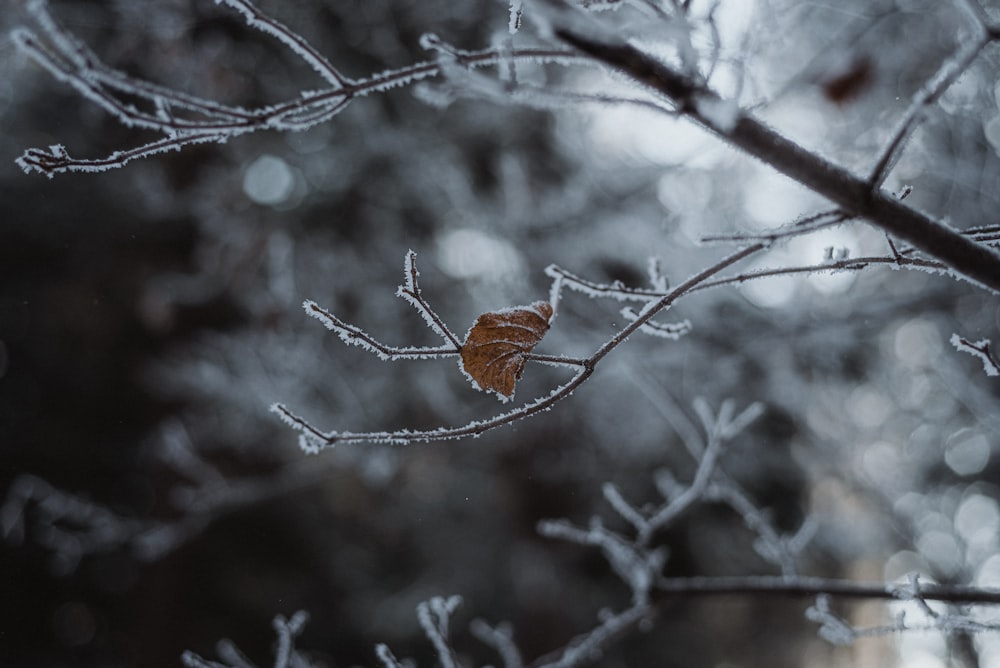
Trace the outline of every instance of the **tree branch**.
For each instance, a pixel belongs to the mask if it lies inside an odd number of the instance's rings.
[[[644,308],[628,324],[607,340],[588,357],[582,359],[530,354],[529,358],[550,364],[579,367],[570,380],[554,388],[548,395],[537,398],[514,409],[481,421],[473,421],[457,427],[439,427],[434,429],[354,432],[323,431],[282,404],[276,403],[270,407],[287,424],[300,433],[299,445],[304,451],[313,454],[341,442],[358,442],[404,444],[414,442],[448,440],[478,435],[546,410],[569,396],[593,374],[599,362],[634,333],[648,326],[653,317],[723,270],[765,248],[765,244],[758,243],[739,250],[685,280],[667,293],[655,293]],[[380,343],[359,329],[343,322],[309,302],[305,302],[307,312],[321,320],[347,343],[367,348],[383,359],[390,360],[406,357],[439,357],[453,355],[451,348],[393,348]],[[447,331],[444,323],[428,314],[433,313],[416,291],[416,273],[412,251],[407,256],[408,282],[397,294],[411,296],[410,302],[418,306],[433,329]],[[551,273],[557,286],[563,285],[568,274],[561,275]],[[553,289],[553,299],[558,302],[558,293]]]
[[[62,145],[28,149],[15,161],[27,173],[38,172],[50,177],[63,172],[99,172],[121,167],[131,160],[198,143],[222,143],[233,137],[264,130],[301,131],[333,118],[357,98],[441,75],[442,62],[427,61],[357,79],[347,78],[303,38],[255,8],[248,0],[219,0],[244,16],[250,26],[280,40],[330,84],[321,90],[303,91],[300,97],[252,109],[229,106],[137,79],[106,66],[87,46],[56,22],[43,2],[31,3],[30,10],[41,31],[19,28],[11,35],[16,44],[54,77],[74,87],[80,95],[102,107],[126,127],[139,127],[166,135],[141,146],[115,152],[105,158],[89,159],[73,158]],[[486,49],[478,51],[457,51],[451,56],[453,63],[470,68],[490,67],[506,61],[570,62],[578,58],[566,49],[530,48],[516,49]]]
[[[862,582],[839,579],[803,576],[764,576],[696,577],[664,578],[655,583],[650,599],[656,602],[683,596],[739,596],[767,594],[778,596],[811,598],[823,594],[850,599],[908,600],[914,597],[910,585],[898,585],[875,582]],[[920,583],[919,598],[958,604],[975,604],[1000,605],[1000,589],[955,585]]]
[[[766,163],[778,171],[828,199],[850,214],[864,219],[888,233],[905,241],[976,283],[1000,293],[1000,255],[904,204],[898,199],[872,187],[869,182],[815,154],[783,136],[700,82],[676,71],[633,46],[605,34],[583,34],[575,23],[572,27],[555,27],[554,34],[568,44],[666,96],[680,112],[734,146]]]

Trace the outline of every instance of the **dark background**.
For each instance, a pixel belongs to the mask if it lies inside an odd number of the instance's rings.
[[[404,89],[360,99],[332,122],[296,136],[264,133],[151,158],[105,174],[25,175],[13,163],[24,148],[63,143],[73,155],[97,157],[147,140],[55,81],[4,38],[0,49],[0,495],[8,495],[0,555],[0,663],[4,666],[176,666],[185,648],[212,658],[217,639],[231,637],[252,659],[268,665],[272,616],[307,609],[312,617],[300,644],[331,665],[373,664],[376,641],[430,666],[434,656],[415,619],[415,604],[437,594],[464,597],[452,627],[463,658],[497,662],[465,629],[470,619],[510,620],[526,660],[554,650],[595,625],[599,609],[627,606],[628,592],[595,550],[540,538],[535,524],[552,517],[621,523],[601,500],[601,483],[611,480],[637,505],[659,502],[652,475],[661,468],[686,481],[695,468],[677,437],[677,410],[692,420],[691,400],[764,402],[768,410],[725,459],[725,467],[786,532],[811,516],[818,532],[800,567],[806,574],[882,580],[916,569],[940,581],[981,583],[1000,545],[974,542],[955,517],[973,496],[996,504],[997,390],[975,360],[946,344],[952,331],[973,339],[996,335],[1000,312],[991,296],[948,277],[873,269],[833,287],[796,278],[783,301],[734,288],[711,291],[677,307],[695,331],[677,343],[639,338],[617,351],[590,382],[556,410],[474,440],[403,447],[350,445],[304,460],[293,435],[266,408],[280,400],[325,428],[358,430],[455,424],[496,413],[500,404],[472,389],[451,362],[381,363],[305,318],[299,302],[311,298],[391,344],[436,343],[396,292],[406,249],[417,250],[424,294],[458,334],[483,311],[546,298],[544,267],[552,262],[593,280],[643,284],[647,257],[658,254],[675,283],[727,250],[693,244],[698,235],[760,229],[749,201],[771,197],[775,216],[812,213],[823,203],[772,187],[762,167],[711,144],[667,165],[630,145],[672,130],[684,144],[699,130],[651,124],[647,116],[609,122],[618,134],[601,139],[609,109],[569,104],[553,112],[472,99],[435,109]],[[863,3],[848,11],[768,5],[725,46],[723,62],[743,68],[745,102],[771,101],[760,112],[783,131],[853,167],[867,164],[917,89],[961,36],[962,16],[942,2]],[[58,2],[52,12],[115,67],[199,95],[251,107],[319,85],[292,55],[210,1],[159,0],[153,3]],[[648,630],[612,644],[598,665],[825,665],[906,651],[894,638],[832,649],[803,617],[806,600],[707,599],[669,602]],[[887,186],[914,185],[914,204],[962,228],[996,222],[998,160],[989,136],[997,53],[988,49],[955,91],[933,110]],[[418,36],[429,30],[465,49],[486,46],[507,26],[503,3],[369,2],[360,7],[320,1],[292,8],[260,3],[309,39],[350,77],[424,60]],[[731,509],[704,503],[663,534],[671,576],[774,573],[753,550],[754,536]],[[172,550],[151,560],[137,536],[162,523],[173,526],[200,512],[176,496],[198,481],[169,454],[182,442],[232,490],[245,480],[292,482],[211,513]],[[570,294],[540,351],[585,355],[622,324],[617,306]],[[293,176],[293,194],[273,207],[249,198],[245,175],[264,154],[279,158]],[[854,253],[885,252],[879,235],[860,226],[843,235],[775,251],[773,263],[819,263],[825,243],[846,243]],[[838,65],[837,55],[871,64],[871,82],[848,102],[832,101],[822,82]],[[46,511],[86,507],[85,533],[53,550]],[[550,86],[593,86],[578,70],[524,68],[525,81]],[[532,365],[518,389],[520,400],[542,393],[565,377],[558,370]],[[20,537],[9,499],[31,487]],[[30,20],[22,3],[0,19],[5,30]],[[474,268],[456,266],[455,247],[464,239]]]

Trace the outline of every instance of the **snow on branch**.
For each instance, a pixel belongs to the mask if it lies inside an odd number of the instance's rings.
[[[599,547],[615,572],[631,589],[635,604],[645,604],[651,589],[666,561],[667,553],[664,549],[647,549],[604,527],[598,518],[594,518],[589,528],[581,529],[564,520],[546,520],[541,522],[538,527],[539,534],[546,537],[559,539],[583,545]]]
[[[599,625],[590,631],[580,635],[552,656],[542,658],[532,664],[536,668],[571,668],[592,664],[595,656],[599,655],[600,650],[614,640],[637,626],[652,613],[648,605],[637,604],[617,613],[604,615]]]
[[[261,12],[247,0],[217,0],[242,15],[251,27],[278,39],[320,75],[329,86],[323,90],[303,91],[298,98],[253,109],[225,105],[143,81],[107,67],[80,41],[57,24],[42,1],[37,0],[30,5],[39,33],[23,28],[14,32],[14,41],[53,75],[126,124],[162,133],[162,138],[97,159],[74,159],[62,145],[28,149],[16,162],[26,171],[49,175],[70,171],[100,171],[120,167],[134,159],[198,143],[217,142],[260,130],[299,131],[329,120],[356,98],[441,75],[452,78],[477,67],[508,66],[517,61],[568,64],[595,60],[615,68],[658,95],[661,101],[719,135],[723,140],[756,157],[833,202],[847,215],[861,217],[936,259],[942,266],[996,291],[1000,291],[1000,256],[994,249],[929,218],[882,192],[879,186],[920,115],[919,110],[937,99],[976,57],[986,43],[997,38],[1000,30],[985,22],[983,9],[969,0],[970,14],[976,23],[977,37],[965,50],[946,62],[918,95],[869,179],[861,178],[790,141],[716,93],[692,68],[676,71],[592,17],[585,17],[569,3],[552,0],[541,12],[546,31],[572,48],[514,47],[507,42],[495,48],[473,51],[452,48],[436,38],[422,41],[436,52],[438,58],[358,79],[346,77],[297,33]],[[520,24],[521,3],[510,4],[512,30]],[[516,88],[500,86],[499,96],[513,99]],[[491,83],[479,93],[486,94],[497,87]]]

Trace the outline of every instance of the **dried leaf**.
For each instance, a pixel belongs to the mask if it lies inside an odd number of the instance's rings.
[[[835,104],[843,106],[856,100],[873,84],[875,77],[875,69],[874,64],[870,58],[864,55],[860,55],[840,63],[833,67],[822,76],[819,83],[826,98]]]
[[[548,302],[539,301],[528,306],[511,308],[482,314],[470,329],[460,350],[461,366],[464,372],[476,386],[483,390],[496,392],[503,400],[513,396],[516,381],[521,377],[526,362],[525,355],[537,345],[549,329],[549,322],[553,314],[552,306]]]

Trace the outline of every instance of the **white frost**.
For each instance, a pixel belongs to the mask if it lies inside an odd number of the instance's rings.
[[[974,342],[970,342],[961,337],[957,334],[952,334],[949,341],[957,350],[968,353],[979,358],[983,362],[984,371],[987,376],[994,377],[1000,376],[1000,367],[997,362],[990,353],[990,347],[991,341],[988,339],[984,339]]]

